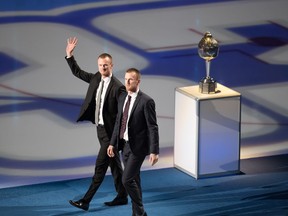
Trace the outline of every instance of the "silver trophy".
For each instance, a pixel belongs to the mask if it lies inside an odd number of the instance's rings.
[[[199,83],[199,91],[206,94],[215,93],[217,92],[217,82],[211,77],[210,76],[210,68],[211,60],[217,57],[219,51],[218,42],[213,38],[211,33],[210,32],[206,32],[204,36],[200,41],[198,45],[198,53],[201,58],[205,59],[206,63],[206,77],[203,78]]]

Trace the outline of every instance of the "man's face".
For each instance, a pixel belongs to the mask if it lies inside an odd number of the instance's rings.
[[[111,75],[112,71],[113,65],[110,58],[108,57],[104,57],[106,58],[98,58],[98,67],[99,71],[103,77],[109,77]]]
[[[137,74],[134,72],[130,72],[125,74],[125,85],[127,92],[136,92],[138,88],[138,86],[140,82],[140,80],[138,78]]]

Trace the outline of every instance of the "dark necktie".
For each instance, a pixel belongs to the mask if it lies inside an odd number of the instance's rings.
[[[98,125],[100,112],[101,102],[101,97],[104,85],[104,80],[102,80],[100,84],[99,91],[99,92],[97,96],[96,102],[95,117],[95,124]]]
[[[131,96],[129,95],[128,94],[128,99],[125,105],[122,117],[120,132],[120,139],[123,139],[126,128],[127,121],[128,117],[128,113],[131,100]]]

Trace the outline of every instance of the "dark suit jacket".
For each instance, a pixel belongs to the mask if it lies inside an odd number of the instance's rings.
[[[101,75],[99,71],[95,74],[84,71],[79,67],[74,57],[73,56],[69,58],[65,58],[73,74],[80,79],[88,83],[89,83],[88,89],[86,95],[84,102],[82,105],[80,113],[77,122],[82,121],[86,121],[84,120],[90,121],[95,125],[95,97],[97,89],[101,80]],[[103,114],[104,125],[109,138],[111,138],[118,110],[117,108],[119,95],[123,92],[126,92],[125,87],[117,78],[112,75],[105,97],[103,107],[103,111],[102,116]]]
[[[159,154],[159,135],[154,100],[143,92],[139,91],[131,111],[128,123],[128,131],[129,143],[131,150],[134,153],[132,154],[141,156],[151,154],[149,153]],[[111,140],[111,144],[120,150],[122,149],[121,143],[119,139],[119,135],[124,103],[127,95],[127,91],[119,96],[118,113],[113,134]]]

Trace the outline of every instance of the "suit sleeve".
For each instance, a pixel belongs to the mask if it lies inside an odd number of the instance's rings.
[[[122,85],[119,90],[121,92],[119,92],[120,94],[118,98],[118,103],[117,108],[118,110],[114,126],[113,132],[111,137],[110,144],[117,148],[118,148],[117,143],[118,145],[118,139],[120,127],[120,123],[121,117],[122,112],[123,100],[125,100],[126,94],[125,88],[126,87],[122,88]]]
[[[89,73],[81,69],[77,63],[74,57],[74,56],[69,57],[71,58],[66,58],[65,56],[65,58],[73,74],[73,75],[82,80],[88,83],[90,83],[91,80],[94,75],[95,74]]]
[[[148,129],[148,133],[150,148],[149,146],[150,152],[150,153],[159,154],[159,131],[158,127],[156,114],[155,103],[153,99],[151,99],[146,103],[145,110],[145,116]]]

